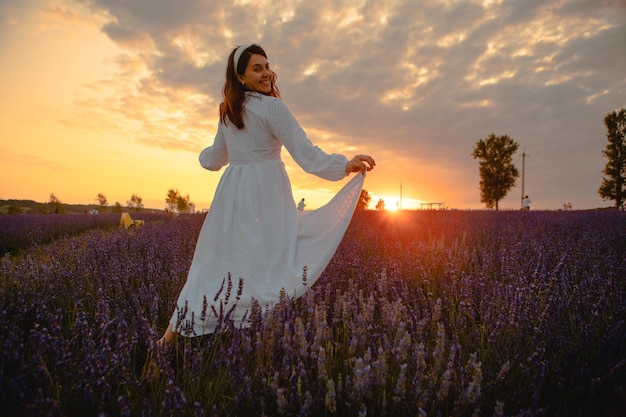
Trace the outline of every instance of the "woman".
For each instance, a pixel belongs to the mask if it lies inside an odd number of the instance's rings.
[[[270,68],[266,53],[259,45],[250,44],[236,47],[229,56],[223,93],[224,99],[219,108],[220,121],[213,145],[203,150],[199,158],[203,168],[216,171],[229,164],[220,180],[209,212],[200,233],[186,283],[181,292],[169,326],[158,344],[167,346],[179,334],[194,336],[212,333],[225,314],[237,325],[245,326],[245,318],[249,314],[253,299],[263,307],[278,301],[281,290],[290,295],[301,296],[306,289],[302,279],[305,268],[309,286],[316,281],[330,260],[343,236],[361,191],[365,172],[373,169],[375,162],[369,155],[358,155],[349,160],[343,155],[326,153],[311,143],[298,123],[281,100],[276,84],[276,75]],[[289,180],[279,154],[283,144],[304,171],[329,180],[341,180],[351,173],[361,171],[328,203],[317,211],[297,212]],[[230,279],[235,288],[241,279],[240,297],[227,290]]]

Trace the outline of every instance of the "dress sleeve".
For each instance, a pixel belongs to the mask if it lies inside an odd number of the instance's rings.
[[[340,180],[346,177],[345,167],[348,161],[346,157],[340,154],[328,154],[318,147],[312,144],[299,124],[283,102],[277,99],[272,101],[269,106],[267,116],[267,121],[270,133],[282,143],[297,163],[307,172],[328,180]]]
[[[208,170],[217,171],[229,162],[228,151],[226,145],[221,122],[218,126],[218,129],[213,145],[203,149],[199,156],[199,160],[202,167]]]

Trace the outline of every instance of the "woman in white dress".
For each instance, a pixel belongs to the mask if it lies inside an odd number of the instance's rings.
[[[376,162],[368,155],[358,155],[349,160],[343,155],[326,153],[311,143],[302,129],[280,98],[275,82],[276,74],[271,70],[264,50],[259,45],[249,44],[234,48],[228,59],[225,84],[223,89],[224,99],[220,106],[220,121],[213,145],[203,150],[199,157],[201,166],[214,172],[229,164],[218,184],[211,207],[201,230],[188,276],[167,329],[159,342],[161,346],[170,344],[178,335],[195,336],[212,333],[225,314],[238,326],[245,326],[254,299],[262,307],[270,306],[278,300],[282,289],[288,295],[299,297],[317,280],[332,257],[348,226],[361,191],[366,171],[372,170]],[[303,213],[297,210],[288,178],[280,154],[283,145],[298,164],[307,172],[328,180],[338,181],[355,172],[361,172],[350,180],[324,207]],[[303,272],[306,268],[307,285],[303,284]],[[229,280],[234,288],[228,292]]]

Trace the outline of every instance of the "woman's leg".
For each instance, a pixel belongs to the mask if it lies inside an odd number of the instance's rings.
[[[176,339],[178,335],[178,334],[173,331],[173,327],[171,323],[170,323],[165,331],[164,336],[163,334],[162,338],[157,341],[157,345],[160,347],[169,347]]]
[[[160,368],[153,356],[155,354],[149,349],[142,373],[142,378],[153,379],[159,376],[160,372]],[[178,335],[178,334],[174,332],[171,324],[169,324],[162,338],[157,341],[156,345],[156,349],[167,353],[172,346]]]

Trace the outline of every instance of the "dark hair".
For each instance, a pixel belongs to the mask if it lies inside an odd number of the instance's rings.
[[[219,108],[220,121],[225,124],[229,122],[233,123],[238,129],[244,129],[243,114],[243,108],[246,98],[245,87],[241,85],[237,77],[245,72],[251,56],[255,54],[261,55],[267,59],[266,53],[260,46],[253,44],[244,50],[241,55],[236,70],[234,66],[233,58],[237,48],[233,49],[228,58],[226,70],[226,80],[223,89],[223,97],[224,99]],[[279,91],[276,85],[276,74],[272,72],[271,79],[271,91],[267,95],[275,97],[280,97]]]

